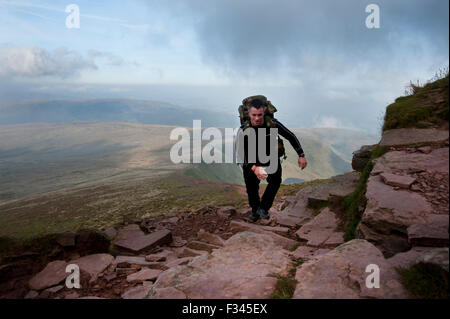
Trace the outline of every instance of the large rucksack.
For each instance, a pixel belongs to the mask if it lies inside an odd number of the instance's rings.
[[[240,122],[244,130],[250,126],[249,108],[252,101],[259,100],[263,106],[264,110],[264,120],[265,126],[270,128],[276,127],[275,123],[273,122],[274,114],[277,110],[273,104],[266,97],[262,95],[251,96],[246,98],[242,101],[242,105],[239,106],[238,110],[240,118]],[[283,140],[278,136],[278,153],[279,157],[283,157],[283,159],[286,159],[286,155]]]

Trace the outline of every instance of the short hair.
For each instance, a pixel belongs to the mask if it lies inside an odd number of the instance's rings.
[[[253,100],[249,103],[249,110],[252,107],[256,108],[257,109],[258,109],[264,106],[261,100],[257,99]]]

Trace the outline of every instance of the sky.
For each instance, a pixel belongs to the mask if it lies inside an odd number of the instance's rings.
[[[116,1],[14,1],[0,0],[0,100],[41,97],[90,98],[114,97],[159,100],[187,107],[214,108],[234,115],[243,98],[256,94],[266,95],[279,110],[277,117],[290,127],[345,127],[379,133],[386,106],[404,93],[406,85],[411,81],[427,82],[440,69],[449,67],[449,0],[348,0],[344,1],[324,0],[309,1],[303,0],[222,0],[150,1],[138,0]],[[68,28],[65,21],[71,13],[65,8],[72,3],[80,9],[80,28]],[[379,9],[379,28],[368,28],[366,6],[376,4]]]

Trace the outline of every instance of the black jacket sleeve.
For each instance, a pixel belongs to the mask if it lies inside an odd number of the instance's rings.
[[[304,157],[305,155],[300,143],[298,139],[295,135],[294,133],[293,133],[277,120],[273,118],[273,121],[278,129],[278,134],[287,139],[297,153],[299,157]]]

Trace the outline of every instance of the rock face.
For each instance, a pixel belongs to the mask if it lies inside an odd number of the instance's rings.
[[[408,128],[401,128],[397,129],[393,129],[385,131],[382,136],[379,146],[396,146],[409,145],[418,143],[429,142],[444,142],[449,138],[449,134],[448,130],[440,130],[432,128],[428,129]]]
[[[425,198],[417,193],[409,192],[405,190],[395,190],[390,186],[385,184],[379,175],[369,177],[366,193],[367,205],[357,229],[357,237],[366,239],[377,245],[387,257],[391,256],[396,253],[408,250],[410,247],[407,236],[407,228],[413,224],[425,222],[427,217],[433,212],[431,205],[427,202]]]
[[[381,249],[385,256],[389,257],[397,253],[406,251],[413,246],[443,246],[448,245],[448,211],[444,218],[435,214],[435,210],[428,199],[432,195],[409,190],[409,185],[415,181],[409,174],[420,172],[448,174],[449,148],[435,148],[428,153],[401,151],[391,151],[378,158],[368,180],[366,193],[367,205],[357,229],[357,237],[367,239]]]
[[[385,172],[391,173],[404,172],[409,173],[411,172],[424,171],[449,173],[449,148],[447,147],[435,149],[427,154],[417,152],[413,153],[409,153],[406,151],[390,151],[375,160],[375,165],[370,175],[374,175]]]
[[[432,214],[427,217],[427,221],[423,223],[419,223],[411,225],[407,230],[409,243],[413,246],[421,246],[444,247],[449,247],[449,215],[444,215]]]
[[[297,299],[304,298],[322,299],[327,298],[351,299],[358,298],[408,298],[408,294],[399,282],[399,278],[395,270],[384,258],[381,252],[373,245],[366,240],[356,239],[339,246],[333,250],[327,253],[313,258],[300,266],[297,270],[295,279],[298,281],[293,297]],[[371,264],[376,264],[380,270],[380,284],[379,288],[368,288],[366,285],[366,278],[372,272],[366,272],[366,267]]]
[[[64,261],[58,260],[49,263],[43,270],[30,279],[29,284],[30,289],[35,290],[40,290],[56,285],[61,282],[66,278],[68,274],[65,270],[68,264]]]
[[[171,268],[161,274],[153,286],[148,296],[150,298],[157,298],[166,292],[162,289],[173,288],[182,293],[188,298],[268,298],[274,290],[277,279],[268,274],[286,274],[290,264],[288,253],[275,243],[271,236],[246,231],[236,234],[227,240],[222,248],[214,250],[211,255],[204,255],[196,257],[187,265]]]

